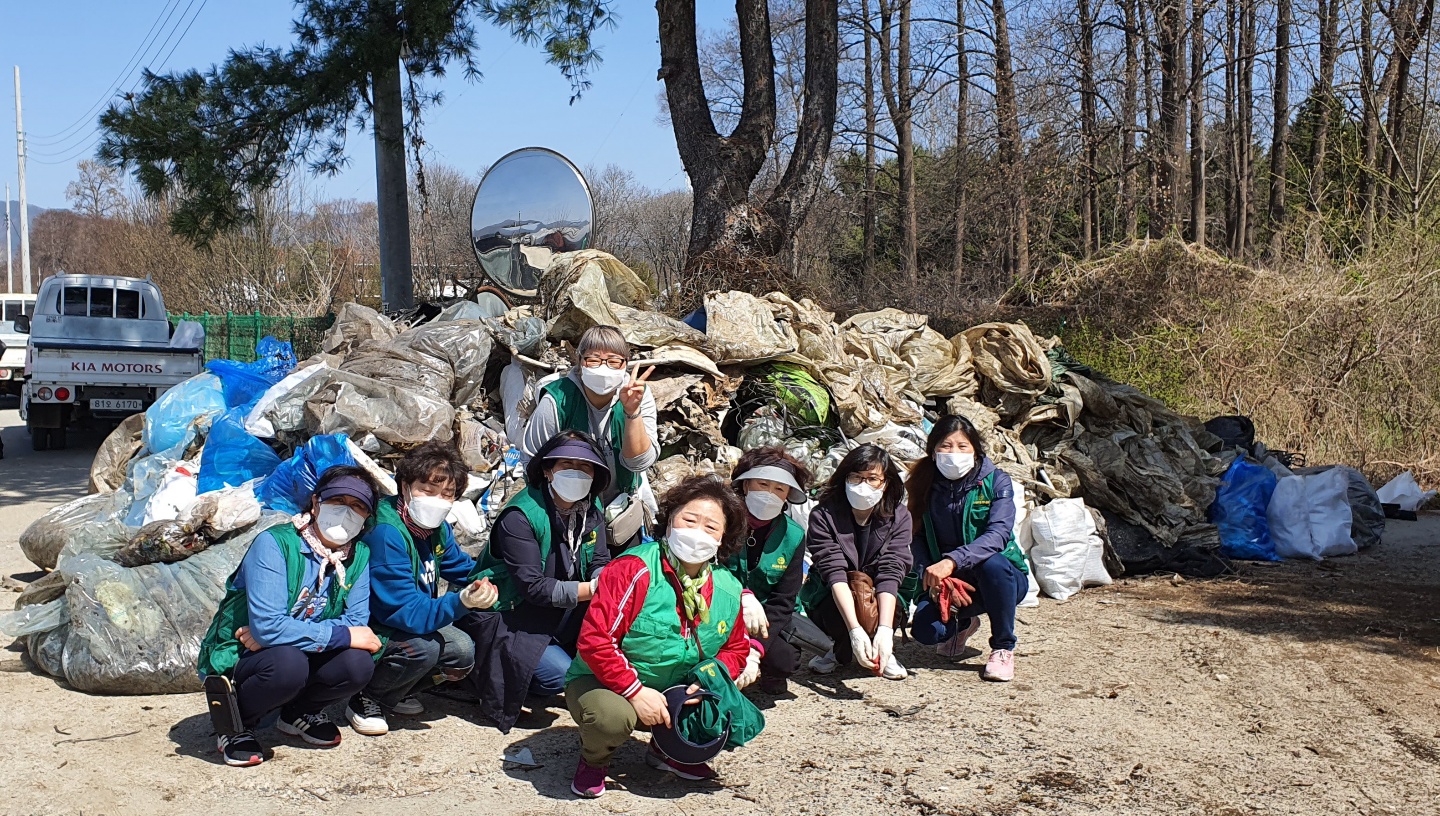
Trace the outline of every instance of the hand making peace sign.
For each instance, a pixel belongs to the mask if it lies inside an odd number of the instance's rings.
[[[651,366],[642,374],[635,376],[641,364],[638,360],[632,364],[632,375],[630,381],[620,389],[619,398],[627,417],[634,417],[638,415],[642,401],[647,380],[655,370],[655,366]]]

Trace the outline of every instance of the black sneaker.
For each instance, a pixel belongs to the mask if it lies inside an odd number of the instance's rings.
[[[338,728],[324,712],[297,715],[292,717],[282,714],[277,729],[283,733],[299,737],[308,744],[321,747],[332,747],[341,743],[341,734]]]
[[[231,766],[242,767],[257,765],[264,761],[262,746],[251,732],[246,731],[230,736],[217,736],[217,748],[226,764]]]
[[[759,679],[758,684],[758,688],[761,693],[771,696],[783,696],[789,693],[787,677],[783,676],[762,674]]]

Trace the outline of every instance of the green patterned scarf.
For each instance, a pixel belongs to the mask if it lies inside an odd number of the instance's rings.
[[[667,552],[667,559],[677,575],[682,588],[681,597],[684,611],[687,619],[701,623],[708,623],[709,613],[709,605],[700,592],[710,576],[711,566],[707,563],[699,575],[693,578],[689,577],[680,561]]]

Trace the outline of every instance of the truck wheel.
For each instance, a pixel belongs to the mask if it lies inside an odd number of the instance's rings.
[[[67,429],[64,427],[55,428],[49,429],[49,447],[53,450],[63,450],[67,448]]]
[[[38,452],[42,452],[47,450],[49,446],[49,429],[45,428],[31,427],[30,430],[32,449]]]

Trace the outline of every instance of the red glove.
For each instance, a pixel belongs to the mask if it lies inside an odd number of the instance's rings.
[[[970,593],[975,592],[975,587],[957,578],[947,577],[942,580],[938,595],[941,623],[949,623],[951,607],[962,608],[969,606],[972,602]]]

